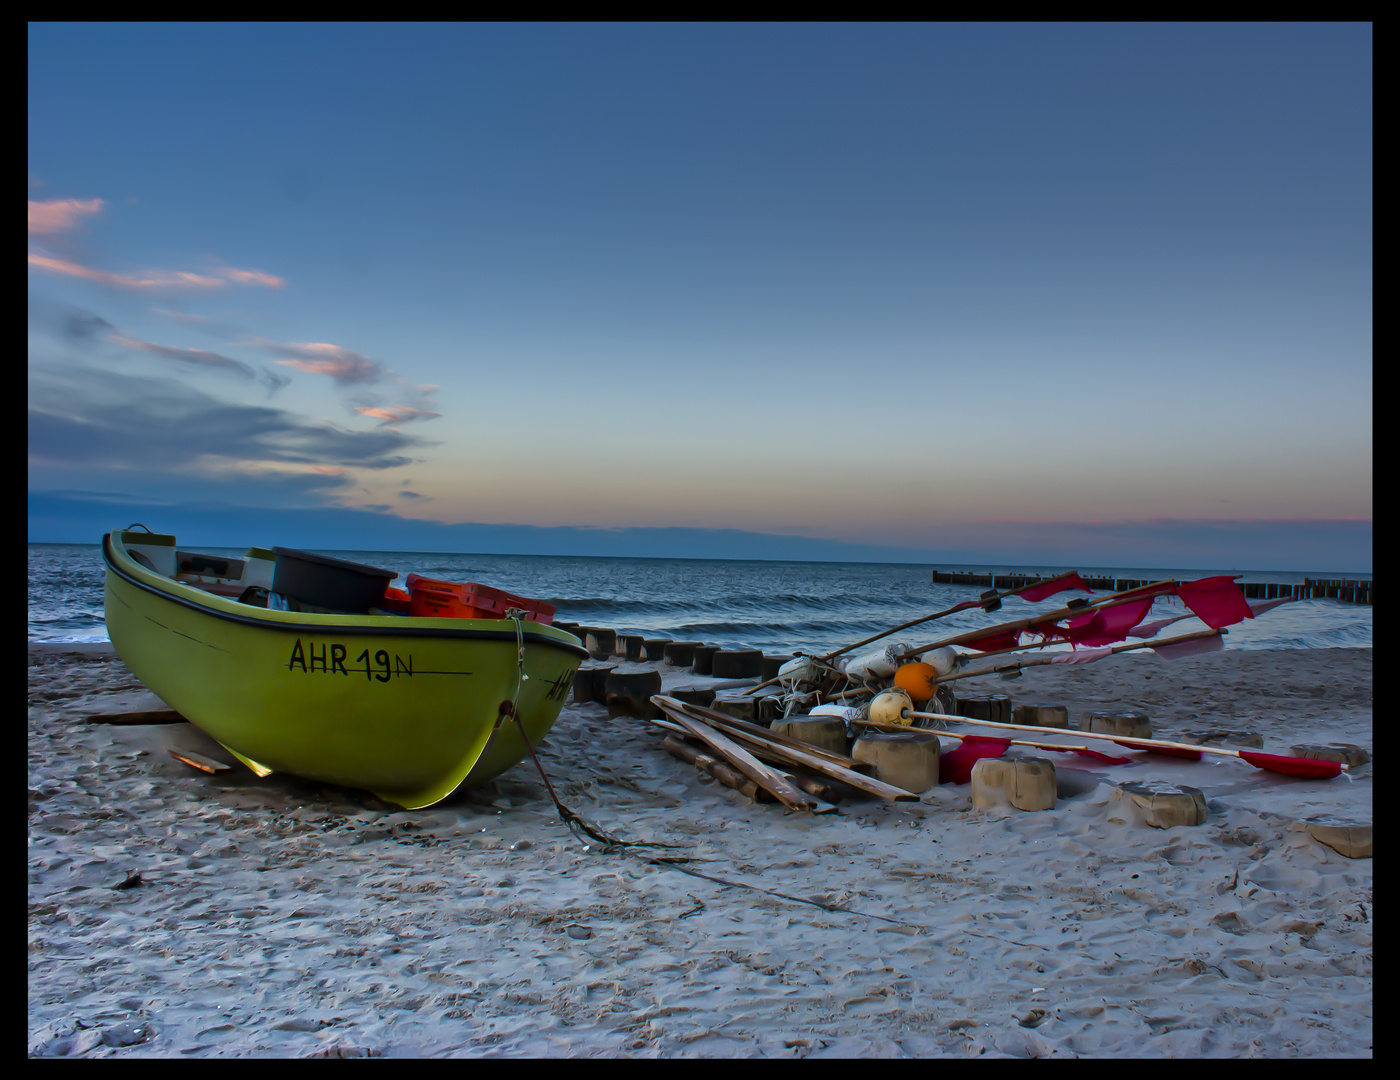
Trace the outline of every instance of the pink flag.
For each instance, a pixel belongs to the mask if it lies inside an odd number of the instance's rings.
[[[1245,601],[1255,617],[1276,607],[1286,603],[1292,602],[1292,597],[1285,597],[1271,600]]]
[[[1232,576],[1218,576],[1202,579],[1179,586],[1175,592],[1195,615],[1213,629],[1219,629],[1255,616],[1244,597],[1243,592]]]
[[[1092,591],[1077,572],[1071,572],[1042,582],[1034,586],[1019,591],[1015,594],[1027,602],[1038,602],[1061,592],[1073,590]]]
[[[988,652],[1016,648],[1020,643],[1019,639],[1020,631],[1016,630],[1008,631],[996,630],[968,640],[958,642],[958,644],[970,649],[982,652]]]
[[[1190,615],[1182,615],[1138,625],[1129,632],[1128,636],[1141,639],[1149,639],[1156,636],[1158,632],[1166,627],[1184,619],[1193,617]]]
[[[1206,637],[1181,642],[1150,647],[1153,652],[1164,659],[1171,660],[1224,650],[1222,635],[1217,634]]]
[[[1112,654],[1112,648],[1103,648],[1099,649],[1089,649],[1059,654],[1050,659],[1052,664],[1084,664],[1096,661]]]
[[[941,753],[939,759],[940,783],[966,784],[970,781],[972,769],[979,759],[1001,757],[1011,745],[1010,740],[991,737],[969,736],[962,739],[961,744],[953,750]]]
[[[1131,629],[1137,625],[1153,606],[1154,596],[1108,605],[1070,620],[1069,627],[1064,636],[1068,641],[1089,646],[1105,645],[1124,640]]]

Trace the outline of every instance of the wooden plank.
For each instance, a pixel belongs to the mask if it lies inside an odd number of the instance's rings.
[[[698,769],[707,773],[726,786],[738,791],[756,802],[773,802],[773,796],[727,764],[703,752],[699,748],[676,735],[666,735],[662,747],[674,757],[693,765]]]
[[[667,709],[669,715],[692,735],[751,780],[771,793],[783,804],[793,809],[810,810],[815,808],[817,800],[803,792],[779,774],[761,762],[745,749],[714,729],[681,713]]]
[[[212,774],[230,770],[231,766],[192,751],[184,750],[169,749],[169,754],[178,760],[195,768]]]
[[[919,801],[918,795],[838,765],[814,754],[767,741],[756,735],[734,732],[735,737],[743,740],[746,745],[778,758],[784,764],[813,772],[889,801]],[[703,726],[671,708],[662,705],[663,710],[680,724]]]
[[[152,724],[169,724],[186,722],[184,717],[176,710],[151,710],[110,713],[100,713],[88,714],[85,718],[87,722],[101,724],[131,725]]]
[[[744,787],[730,782],[703,762],[712,760],[693,743],[685,730],[666,721],[652,720],[653,724],[673,732],[663,740],[663,747],[674,756],[696,765],[715,776],[729,786],[755,797],[748,789],[757,786],[739,775]],[[828,803],[836,803],[849,793],[848,789],[836,782],[798,771],[778,770],[802,790]],[[755,756],[772,764],[778,760],[776,755],[766,754],[756,748]],[[755,801],[771,801],[771,794],[759,788],[759,794]],[[731,773],[736,772],[720,762],[719,767]]]
[[[764,727],[708,708],[684,702],[662,695],[653,696],[653,703],[660,705],[667,704],[713,726],[746,732],[776,743],[815,754],[843,767],[862,772],[871,771],[873,767],[849,757],[804,743],[799,740]]]

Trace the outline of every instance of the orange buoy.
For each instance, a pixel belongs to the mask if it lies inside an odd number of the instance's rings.
[[[934,696],[936,671],[933,665],[923,662],[914,662],[900,666],[894,674],[894,685],[906,691],[915,704],[922,705]]]

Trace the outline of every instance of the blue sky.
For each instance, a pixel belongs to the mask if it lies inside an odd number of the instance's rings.
[[[412,522],[737,530],[938,552],[1044,541],[1055,557],[1141,564],[1133,546],[1200,549],[1210,565],[1315,564],[1332,534],[1334,570],[1371,567],[1371,28],[1365,25],[1139,26],[42,26],[29,27],[29,486],[32,497],[90,498],[97,532],[117,505],[246,507],[274,525],[279,511],[347,508]]]

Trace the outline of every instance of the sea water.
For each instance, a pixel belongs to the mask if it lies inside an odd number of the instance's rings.
[[[979,587],[932,584],[933,564],[844,563],[327,551],[331,555],[398,571],[400,588],[408,572],[449,581],[474,581],[556,605],[558,619],[654,637],[702,641],[728,648],[760,648],[772,653],[830,650],[980,595]],[[104,573],[99,546],[31,544],[28,548],[28,637],[30,641],[101,641],[107,638],[103,615]],[[1228,629],[1227,647],[1248,649],[1371,647],[1372,608],[1329,600],[1290,602]],[[917,647],[963,631],[1059,608],[1072,592],[1032,605],[1010,597],[994,615],[975,609],[902,632],[892,639]],[[1075,568],[1084,574],[1148,580],[1189,580],[1224,571],[1135,568],[937,565],[941,571],[1048,574]],[[1303,578],[1335,575],[1271,572],[1245,573],[1241,580],[1300,584]],[[1192,617],[1163,630],[1161,638],[1206,628]],[[1150,618],[1186,612],[1179,601],[1159,601]],[[208,548],[210,554],[240,556],[243,550]]]

